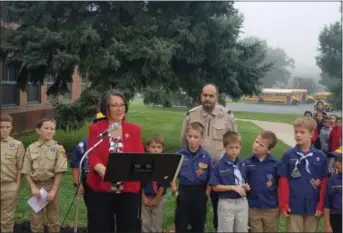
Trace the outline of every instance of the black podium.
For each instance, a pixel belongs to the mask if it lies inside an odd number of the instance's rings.
[[[181,154],[171,153],[151,154],[153,153],[111,153],[106,168],[106,172],[104,177],[104,181],[114,183],[122,181],[141,181],[141,186],[139,200],[138,222],[139,232],[141,232],[142,226],[141,214],[142,202],[142,190],[145,184],[149,182],[155,181],[163,183],[172,181],[178,174],[180,168],[182,164],[183,158]]]

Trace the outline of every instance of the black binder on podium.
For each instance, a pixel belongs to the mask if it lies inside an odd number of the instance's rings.
[[[109,157],[104,178],[104,180],[109,182],[114,183],[122,181],[141,181],[140,198],[138,216],[138,229],[141,233],[141,223],[142,225],[141,217],[142,189],[146,183],[150,182],[155,181],[163,183],[170,182],[176,178],[178,174],[181,167],[183,161],[183,157],[181,154],[171,153],[151,154],[153,153],[111,153]]]

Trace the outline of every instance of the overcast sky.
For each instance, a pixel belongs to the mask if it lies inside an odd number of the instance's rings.
[[[321,30],[325,25],[341,19],[341,13],[339,12],[340,2],[236,2],[235,5],[245,17],[242,37],[251,36],[255,36],[266,40],[269,46],[274,47],[280,47],[284,49],[289,56],[295,59],[297,70],[309,70],[309,73],[316,71],[320,72],[318,67],[316,66],[314,57],[318,54],[317,50],[318,46],[318,37]]]

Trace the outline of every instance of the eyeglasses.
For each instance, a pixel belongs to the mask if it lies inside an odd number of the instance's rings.
[[[125,109],[126,108],[125,104],[118,104],[120,105],[116,104],[110,104],[109,107],[115,109]]]

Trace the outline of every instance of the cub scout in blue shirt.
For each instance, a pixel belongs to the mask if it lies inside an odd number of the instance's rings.
[[[334,152],[329,153],[329,157],[334,157],[335,161],[336,174],[331,175],[328,181],[327,186],[325,198],[324,215],[324,228],[325,232],[331,232],[335,233],[342,232],[342,152],[340,147],[339,150]]]
[[[164,205],[165,200],[164,199],[165,191],[167,187],[167,184],[163,184],[153,181],[153,182],[145,185],[143,189],[142,196],[142,232],[162,232],[163,217]],[[163,152],[164,148],[164,141],[162,137],[158,135],[154,135],[146,142],[146,150],[151,153],[159,154]]]
[[[246,198],[246,191],[250,190],[249,185],[245,183],[246,179],[246,168],[245,163],[238,158],[241,147],[241,137],[235,132],[229,131],[223,135],[223,146],[225,150],[225,154],[221,158],[216,164],[212,172],[209,184],[213,187],[213,191],[218,192],[219,199],[218,206],[218,232],[248,232],[248,202]]]
[[[247,180],[251,188],[248,194],[249,212],[249,220],[251,232],[278,232],[279,214],[277,190],[277,171],[278,161],[270,154],[277,143],[276,135],[270,131],[262,131],[255,140],[253,144],[253,155],[245,159],[247,170]]]
[[[287,217],[287,232],[318,232],[319,220],[323,212],[325,192],[328,174],[327,158],[325,154],[311,145],[311,140],[316,127],[316,123],[312,118],[306,117],[300,117],[295,120],[294,125],[294,134],[296,143],[295,147],[285,152],[280,162],[279,171],[279,202],[280,212]]]
[[[179,185],[178,192],[174,181],[171,185],[172,186],[173,194],[176,198],[175,227],[176,232],[187,232],[188,226],[190,224],[192,232],[204,232],[204,228],[206,217],[207,207],[207,203],[210,193],[210,186],[208,186],[212,163],[209,153],[202,148],[201,145],[204,133],[204,126],[199,122],[191,122],[186,129],[186,136],[187,146],[179,150],[178,152],[183,155],[184,160],[178,175],[179,181]]]

